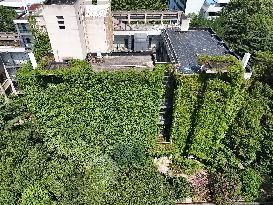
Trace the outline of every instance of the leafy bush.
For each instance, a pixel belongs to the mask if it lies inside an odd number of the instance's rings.
[[[231,169],[227,168],[223,168],[225,169],[220,172],[213,172],[212,175],[212,186],[213,198],[216,204],[223,205],[233,204],[238,200],[240,199],[241,195],[241,190],[242,186],[239,175],[238,175],[236,170]]]
[[[22,197],[22,202],[19,204],[24,205],[38,205],[36,204],[43,205],[55,205],[56,203],[51,199],[49,194],[47,190],[40,185],[38,184],[36,184],[29,187],[23,192]]]
[[[42,60],[44,57],[48,56],[50,51],[51,51],[51,46],[49,37],[46,31],[43,30],[37,26],[36,22],[35,17],[31,16],[29,18],[29,22],[30,26],[33,36],[34,40],[33,51],[35,58],[38,62]]]
[[[142,166],[145,161],[145,155],[140,145],[135,145],[117,144],[119,145],[115,146],[111,153],[111,156],[112,158],[120,167],[125,168],[131,167],[134,166]]]
[[[250,202],[254,201],[260,196],[261,188],[262,181],[261,176],[259,176],[255,170],[251,169],[246,169],[241,173],[242,187],[242,195],[246,201],[250,201]]]
[[[16,19],[16,13],[15,9],[0,5],[0,32],[13,32],[15,31],[15,27],[13,21],[14,20]]]
[[[175,197],[177,200],[182,199],[184,199],[192,196],[191,186],[189,182],[183,177],[173,177],[168,179],[169,182],[173,188],[174,189]]]
[[[198,171],[203,168],[203,165],[199,162],[195,160],[179,156],[180,155],[175,155],[172,159],[172,163],[171,165],[173,170],[187,174],[193,174],[197,172]]]
[[[204,78],[198,75],[188,76],[176,75],[175,79],[176,81],[177,88],[175,92],[175,103],[173,117],[173,121],[171,133],[171,140],[176,146],[179,153],[184,153],[186,147],[190,140],[190,135],[194,128],[195,117],[196,117],[198,107],[198,103],[201,92],[204,85]]]
[[[235,155],[241,160],[244,165],[248,166],[255,161],[256,163],[257,155],[261,150],[262,145],[262,141],[264,137],[264,132],[263,127],[261,123],[265,115],[269,112],[270,108],[272,92],[269,86],[256,82],[249,88],[246,97],[242,103],[242,107],[228,131],[225,138],[224,137],[223,143],[232,150]]]

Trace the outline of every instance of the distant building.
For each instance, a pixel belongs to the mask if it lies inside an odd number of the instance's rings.
[[[46,29],[48,33],[55,59],[58,62],[66,61],[72,59],[85,59],[88,53],[110,53],[113,49],[113,29],[110,0],[97,0],[95,5],[91,0],[47,0],[43,6],[42,15],[44,19]]]
[[[0,0],[0,5],[11,8],[14,8],[18,14],[22,14],[26,9],[28,7],[33,4],[38,4],[43,2],[45,0],[2,0],[2,1]]]
[[[191,13],[193,13],[198,14],[200,11],[204,3],[204,0],[169,0],[169,9],[172,10],[178,10],[182,11],[187,15]]]
[[[229,0],[215,0],[215,3],[213,4],[209,4],[205,2],[202,8],[201,12],[204,14],[205,18],[210,19],[215,18],[220,15],[219,14],[223,7],[227,6],[227,4],[231,1]]]
[[[19,20],[14,20],[14,21],[16,28],[17,32],[19,36],[21,46],[27,48],[27,49],[31,49],[33,45],[33,38],[29,25],[28,20],[24,19],[17,19]]]
[[[17,94],[15,95],[21,94],[20,90],[17,85],[15,77],[16,75],[16,70],[19,68],[29,60],[28,51],[24,50],[26,49],[20,46],[19,38],[17,34],[13,33],[0,33],[0,94],[10,93]]]
[[[113,11],[114,38],[114,52],[131,52],[150,51],[154,51],[160,46],[162,30],[168,27],[176,27],[186,32],[189,28],[189,20],[182,11]]]

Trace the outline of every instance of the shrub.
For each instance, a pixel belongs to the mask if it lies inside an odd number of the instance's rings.
[[[183,199],[187,198],[192,196],[192,190],[190,183],[183,177],[169,177],[168,181],[169,181],[174,190],[176,200]]]
[[[260,175],[254,170],[249,168],[249,169],[244,170],[241,174],[242,186],[242,195],[246,201],[250,201],[250,202],[254,201],[259,197],[261,193],[261,189],[260,189],[262,181],[262,179]]]

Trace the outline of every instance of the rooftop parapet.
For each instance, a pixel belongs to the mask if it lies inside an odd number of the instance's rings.
[[[19,47],[20,45],[18,34],[10,32],[0,32],[0,47]]]

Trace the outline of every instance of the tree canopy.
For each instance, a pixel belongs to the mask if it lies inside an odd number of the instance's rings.
[[[222,9],[218,18],[209,20],[205,18],[202,14],[198,15],[193,15],[192,18],[191,26],[196,27],[211,27],[232,46],[232,48],[240,54],[247,52],[254,54],[258,51],[269,51],[273,52],[273,15],[272,13],[273,5],[271,0],[232,0],[226,7]]]
[[[272,12],[273,8],[272,0],[232,0],[223,10],[220,16],[221,21],[224,31],[223,35],[224,39],[228,41],[233,47],[241,53],[246,52],[253,53],[260,50],[265,51],[269,51],[273,52],[273,16]]]

